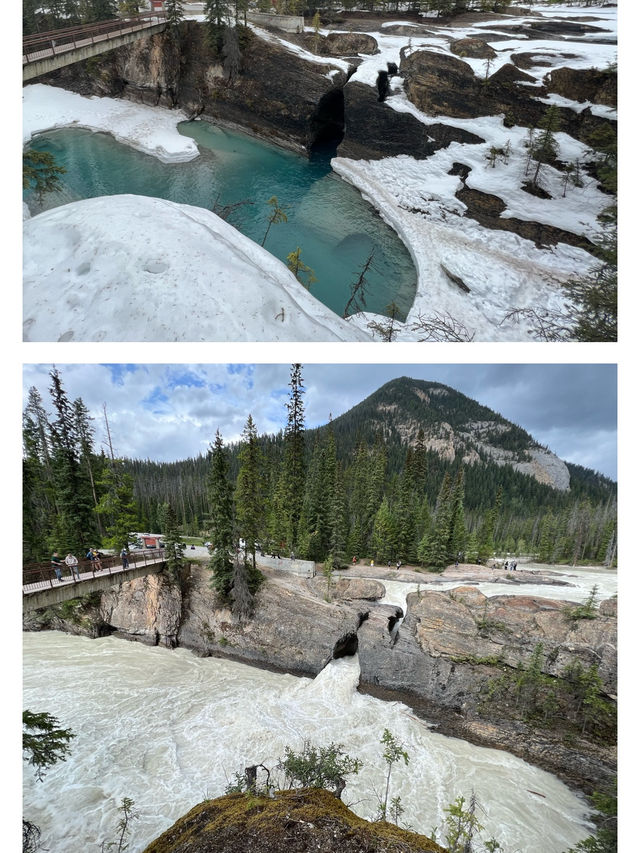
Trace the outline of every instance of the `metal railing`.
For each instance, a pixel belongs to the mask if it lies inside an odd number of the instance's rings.
[[[165,549],[160,549],[152,550],[134,551],[127,555],[128,567],[123,567],[122,558],[118,556],[101,556],[98,561],[85,559],[79,561],[77,568],[81,580],[76,580],[68,566],[63,561],[60,565],[63,577],[62,581],[58,581],[51,562],[26,564],[23,568],[23,594],[71,583],[80,584],[85,581],[110,575],[116,575],[141,566],[156,564],[165,560]]]
[[[146,29],[157,24],[165,23],[166,17],[164,11],[151,13],[99,22],[34,34],[23,37],[23,65],[91,44],[108,40],[124,33]]]

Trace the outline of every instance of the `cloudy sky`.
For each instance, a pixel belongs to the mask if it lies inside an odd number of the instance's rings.
[[[95,364],[58,364],[64,387],[71,398],[81,397],[95,419],[96,443],[104,441],[103,404],[106,404],[115,452],[122,456],[168,461],[205,453],[218,428],[227,444],[238,439],[250,412],[260,432],[275,432],[285,426],[290,364],[225,365]],[[303,364],[306,426],[315,427],[345,412],[393,377],[406,376],[445,383],[515,422],[564,459],[617,478],[617,381],[615,365],[495,365],[471,365]],[[32,386],[37,387],[49,409],[50,364],[24,365],[24,394]]]

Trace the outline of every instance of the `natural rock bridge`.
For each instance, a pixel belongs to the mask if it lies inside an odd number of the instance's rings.
[[[130,43],[135,40],[164,30],[166,25],[166,17],[164,11],[106,21],[30,35],[23,38],[23,81],[25,82],[62,67],[91,57]]]
[[[133,552],[128,556],[128,568],[123,567],[121,558],[111,556],[103,557],[97,562],[83,560],[78,563],[79,580],[74,579],[66,565],[62,564],[63,579],[59,582],[50,563],[31,564],[23,567],[23,613],[60,603],[94,592],[104,591],[117,584],[139,578],[149,574],[159,573],[165,565],[165,550],[161,550]]]

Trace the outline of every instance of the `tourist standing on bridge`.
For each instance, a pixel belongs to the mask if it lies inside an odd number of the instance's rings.
[[[127,548],[123,547],[120,553],[120,556],[122,560],[122,566],[123,570],[127,569],[129,566]]]
[[[63,562],[56,549],[53,553],[51,560],[51,565],[56,575],[58,582],[62,582],[62,571],[61,567]]]
[[[97,549],[93,548],[91,550],[94,568],[101,571],[102,567],[100,557],[101,556]]]
[[[70,570],[71,576],[74,580],[80,580],[79,576],[78,567],[78,560],[72,553],[68,553],[64,561],[67,566]]]

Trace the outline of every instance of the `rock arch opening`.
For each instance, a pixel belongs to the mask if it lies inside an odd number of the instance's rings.
[[[358,650],[358,638],[356,633],[348,633],[337,641],[334,647],[332,657],[335,659],[352,656],[356,654]]]
[[[343,141],[345,124],[344,113],[344,93],[342,87],[331,90],[321,97],[317,107],[310,119],[309,128],[310,144],[309,149],[310,157],[314,159],[330,159],[336,155],[338,146]]]

